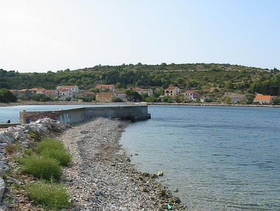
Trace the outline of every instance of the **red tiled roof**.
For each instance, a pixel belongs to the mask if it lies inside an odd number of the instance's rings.
[[[46,90],[43,92],[48,93],[55,93],[57,91],[55,90]]]
[[[27,89],[23,89],[19,90],[16,91],[20,92],[25,92],[30,90]]]
[[[179,87],[175,86],[170,86],[166,89],[164,90],[173,90]]]
[[[43,88],[32,88],[28,90],[31,91],[42,91],[42,92],[46,90]]]
[[[256,95],[255,100],[272,100],[272,96],[268,95]]]

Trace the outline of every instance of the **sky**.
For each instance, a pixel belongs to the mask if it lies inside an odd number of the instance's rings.
[[[11,70],[22,72],[41,72],[90,67],[101,64],[106,65],[134,64],[139,62],[147,64],[174,63],[226,63],[269,68],[280,68],[280,0],[275,0],[0,0],[0,69]]]

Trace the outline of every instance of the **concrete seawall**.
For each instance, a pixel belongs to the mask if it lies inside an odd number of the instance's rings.
[[[115,106],[93,107],[88,107],[72,109],[53,111],[24,111],[20,112],[20,123],[25,124],[43,118],[47,117],[65,123],[76,124],[88,121],[99,117],[110,118],[115,118],[125,120],[130,120],[134,121],[145,120],[151,118],[150,114],[148,112],[148,105],[127,105],[125,106]]]

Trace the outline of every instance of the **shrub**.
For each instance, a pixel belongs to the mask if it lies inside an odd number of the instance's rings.
[[[26,149],[24,152],[24,156],[30,156],[35,153],[33,151],[32,149]]]
[[[70,200],[69,195],[68,195],[64,186],[60,184],[49,184],[42,182],[37,182],[27,187],[26,190],[28,196],[35,204],[40,205],[46,208],[56,210],[61,210],[62,208],[66,208],[70,206],[69,198]]]
[[[41,135],[37,132],[29,130],[28,133],[30,136],[32,138],[37,141],[40,141],[41,139]]]
[[[17,101],[17,97],[12,93],[8,90],[3,88],[0,88],[0,102],[7,103],[11,102],[15,102]]]
[[[55,179],[59,179],[62,173],[61,167],[59,165],[58,161],[57,161],[54,159],[34,155],[22,159],[22,167],[24,171],[31,174],[35,177],[44,179],[48,180]]]
[[[157,98],[152,96],[147,96],[149,97],[145,97],[144,101],[147,102],[156,102],[157,100]]]
[[[117,97],[112,97],[112,102],[123,102],[123,100],[121,98]]]
[[[43,152],[43,151],[52,149],[55,150],[64,150],[64,146],[63,143],[55,139],[51,138],[45,138],[39,143],[38,144],[36,150],[39,153]]]
[[[67,166],[71,161],[71,156],[66,150],[54,149],[48,149],[50,150],[45,150],[40,153],[43,157],[46,157],[54,159],[58,161],[60,165],[65,166]]]

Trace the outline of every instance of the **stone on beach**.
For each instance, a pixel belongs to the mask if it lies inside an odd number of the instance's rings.
[[[155,180],[158,176],[153,174],[138,172],[129,161],[127,153],[119,146],[119,139],[123,130],[127,123],[118,121],[100,118],[82,125],[76,126],[66,131],[60,138],[64,143],[71,153],[74,161],[73,166],[66,168],[64,172],[66,184],[67,184],[74,200],[74,205],[73,209],[77,208],[81,210],[160,210],[168,204],[172,204],[175,210],[184,210],[184,206],[179,203],[165,187]]]

